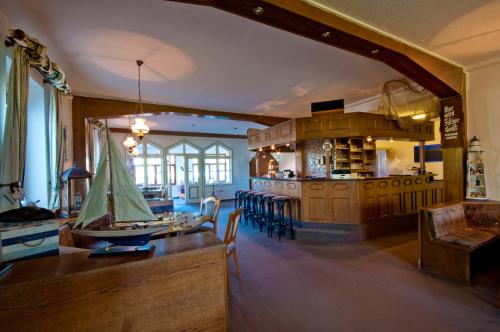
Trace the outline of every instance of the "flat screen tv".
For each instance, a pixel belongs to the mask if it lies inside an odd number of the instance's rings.
[[[424,149],[425,153],[425,162],[442,162],[443,160],[442,152],[440,144],[432,144],[430,145],[425,145]],[[414,162],[417,163],[420,161],[419,146],[415,146],[414,149]]]

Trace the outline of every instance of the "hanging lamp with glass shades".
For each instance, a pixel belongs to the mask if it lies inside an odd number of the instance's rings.
[[[135,149],[136,149],[138,143],[137,142],[132,132],[132,130],[125,138],[125,139],[122,144],[127,150],[130,154],[132,154],[134,150]],[[131,126],[130,115],[129,118],[129,128],[131,131]]]
[[[137,106],[140,110],[140,115],[135,118],[134,123],[131,127],[132,134],[135,134],[139,141],[143,139],[145,135],[149,133],[149,126],[147,125],[142,106],[141,85],[141,67],[143,64],[143,60],[138,60],[136,61],[138,68],[138,103],[136,106],[136,115],[137,113]]]

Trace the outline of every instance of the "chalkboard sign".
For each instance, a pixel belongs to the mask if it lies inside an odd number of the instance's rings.
[[[463,147],[464,125],[464,119],[461,96],[455,96],[441,100],[441,122],[440,127],[442,148],[448,148]]]

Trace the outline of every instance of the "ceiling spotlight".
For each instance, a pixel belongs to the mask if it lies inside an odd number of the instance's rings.
[[[323,32],[322,35],[323,38],[327,38],[331,36],[331,32],[329,31],[325,31],[327,32]]]
[[[412,119],[415,120],[422,120],[426,118],[426,114],[424,113],[419,113],[421,114],[416,114],[412,116]]]
[[[367,136],[366,141],[368,142],[372,142],[372,140],[373,140],[371,136]]]
[[[377,49],[373,49],[373,51],[372,49],[370,53],[374,55],[379,53],[379,50]]]
[[[263,8],[259,6],[259,7],[254,8],[253,11],[255,15],[259,16],[263,14],[264,13],[264,9]]]

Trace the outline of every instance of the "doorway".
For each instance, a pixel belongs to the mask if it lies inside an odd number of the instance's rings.
[[[182,204],[197,203],[200,201],[202,190],[202,178],[200,170],[201,160],[201,149],[186,141],[182,141],[166,149],[167,180],[169,197],[172,197],[176,203]]]

